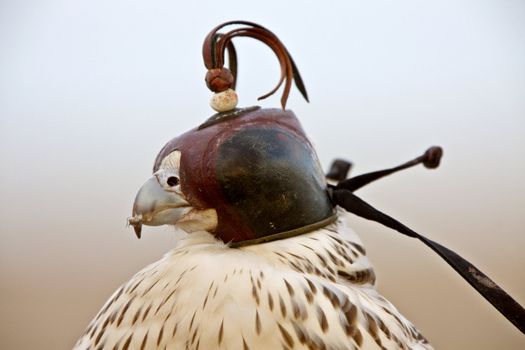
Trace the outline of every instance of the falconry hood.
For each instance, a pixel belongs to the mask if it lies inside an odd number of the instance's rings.
[[[335,221],[335,212],[328,196],[326,179],[314,149],[293,112],[285,109],[286,101],[293,79],[306,99],[306,93],[298,71],[289,54],[276,36],[266,29],[255,24],[246,22],[224,23],[212,31],[205,40],[203,50],[204,61],[207,68],[206,83],[214,93],[211,104],[217,113],[197,127],[169,141],[158,154],[154,166],[154,172],[158,171],[163,159],[176,150],[180,151],[180,184],[182,193],[193,208],[202,209],[213,208],[217,215],[217,226],[212,233],[225,242],[236,244],[248,244],[296,235],[316,229]],[[237,36],[248,36],[264,41],[276,54],[281,64],[282,75],[278,85],[268,96],[277,90],[281,84],[285,83],[282,108],[272,109],[256,107],[236,108],[235,82],[236,78],[236,57],[231,39]],[[221,35],[217,33],[220,28],[231,24],[239,24],[244,26]],[[223,66],[225,49],[229,54],[229,69]]]
[[[142,187],[137,195],[129,222],[139,237],[142,225],[156,225],[171,224],[178,225],[187,231],[207,230],[226,243],[232,248],[295,236],[326,226],[335,220],[335,207],[339,206],[356,215],[382,224],[403,234],[420,240],[442,258],[501,313],[521,331],[525,334],[525,309],[486,275],[469,262],[451,250],[416,232],[395,219],[374,208],[353,193],[360,188],[389,174],[420,164],[430,169],[438,167],[443,152],[440,147],[431,147],[419,157],[398,166],[345,179],[350,163],[336,162],[327,177],[339,181],[328,185],[314,150],[294,113],[284,108],[293,82],[307,101],[306,90],[296,66],[286,48],[273,33],[258,24],[242,21],[233,21],[219,25],[208,34],[203,44],[203,58],[207,69],[206,84],[214,93],[210,105],[218,112],[195,128],[169,141],[156,157],[153,176]],[[281,76],[276,87],[258,99],[272,95],[284,84],[280,109],[263,109],[258,107],[238,108],[235,88],[237,73],[237,57],[232,41],[236,37],[250,37],[258,40],[270,47],[277,57],[281,67]],[[236,27],[223,33],[218,31],[228,26]],[[228,54],[228,69],[223,65]]]

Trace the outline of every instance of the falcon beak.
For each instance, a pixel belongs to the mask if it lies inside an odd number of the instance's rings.
[[[139,239],[141,236],[142,225],[157,226],[168,224],[174,224],[192,209],[189,203],[184,199],[182,195],[170,191],[166,191],[160,184],[156,176],[153,176],[146,181],[137,193],[133,207],[132,217],[128,219],[128,224],[134,227],[134,231]]]

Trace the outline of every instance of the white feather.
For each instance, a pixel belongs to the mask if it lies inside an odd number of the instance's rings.
[[[388,301],[378,294],[374,287],[375,280],[372,268],[365,254],[359,239],[340,218],[336,223],[317,231],[288,239],[234,249],[229,247],[206,232],[195,232],[188,235],[159,261],[143,269],[113,295],[93,321],[75,346],[75,350],[88,349],[331,349],[396,349],[432,349],[417,331]]]

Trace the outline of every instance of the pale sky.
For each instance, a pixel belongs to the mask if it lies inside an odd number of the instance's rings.
[[[208,104],[211,94],[205,87],[200,45],[210,29],[225,20],[240,19],[258,22],[275,32],[288,48],[300,70],[312,102],[304,102],[294,89],[287,106],[295,112],[315,145],[325,169],[333,158],[345,157],[355,162],[354,174],[396,165],[420,154],[430,145],[441,145],[446,152],[439,170],[412,169],[359,191],[361,197],[420,232],[458,252],[488,274],[523,305],[525,301],[525,231],[525,2],[516,0],[368,1],[295,1],[208,1],[204,2],[146,1],[13,1],[0,1],[0,238],[0,349],[69,349],[114,289],[146,264],[160,258],[176,240],[170,228],[146,228],[140,242],[125,225],[137,190],[150,174],[155,155],[169,139],[201,123],[213,113]],[[523,349],[525,338],[426,247],[378,225],[354,218],[354,227],[365,242],[378,275],[380,291],[417,325],[437,348]],[[241,107],[257,104],[256,98],[271,89],[278,80],[278,62],[267,47],[244,38],[236,41],[239,63],[238,93]],[[265,107],[279,107],[279,95],[261,103]]]

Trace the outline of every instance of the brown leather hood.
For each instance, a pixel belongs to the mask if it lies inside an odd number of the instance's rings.
[[[198,209],[214,208],[218,215],[218,225],[215,234],[225,242],[235,242],[251,240],[307,226],[325,220],[335,214],[326,191],[326,181],[315,152],[293,112],[279,109],[261,109],[257,108],[235,113],[232,118],[224,118],[217,122],[208,122],[173,139],[164,146],[155,160],[154,173],[158,168],[163,158],[175,150],[181,151],[180,179],[182,191],[191,205]]]

